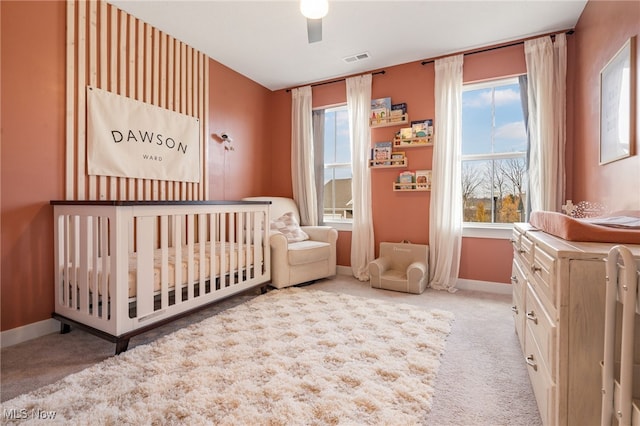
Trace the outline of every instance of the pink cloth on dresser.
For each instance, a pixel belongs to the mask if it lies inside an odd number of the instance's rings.
[[[578,219],[560,213],[548,211],[536,211],[531,213],[529,223],[536,228],[548,233],[569,241],[594,242],[620,243],[627,244],[640,244],[640,229],[628,228],[620,228],[595,224],[590,222],[595,218],[583,219]],[[640,217],[640,211],[619,211],[607,215],[607,217],[622,216]]]

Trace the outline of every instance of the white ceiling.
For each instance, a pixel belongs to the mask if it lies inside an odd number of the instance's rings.
[[[199,50],[215,60],[271,90],[287,88],[468,50],[566,29],[573,29],[588,0],[448,1],[360,1],[330,0],[329,14],[323,19],[323,41],[311,44],[307,43],[306,20],[300,13],[298,1],[146,0],[107,0],[112,4]],[[348,64],[342,58],[368,51],[370,59]]]

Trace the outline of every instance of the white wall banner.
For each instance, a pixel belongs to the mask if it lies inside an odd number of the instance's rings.
[[[175,181],[200,182],[200,154],[199,119],[131,99],[93,87],[87,87],[87,138],[88,174]]]

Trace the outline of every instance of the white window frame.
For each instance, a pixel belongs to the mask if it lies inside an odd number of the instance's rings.
[[[323,216],[323,220],[324,224],[331,226],[340,231],[352,231],[353,219],[335,220],[324,220],[324,213]],[[324,163],[323,161],[324,165],[324,170],[331,169],[344,168],[348,167],[353,174],[353,163]],[[348,104],[344,103],[345,104],[336,104],[323,107],[315,108],[319,110],[320,109],[325,110],[325,112],[333,110],[346,109]],[[318,200],[318,202],[323,204],[324,200]],[[323,212],[324,210],[324,204],[323,206]]]
[[[513,223],[498,223],[476,222],[463,222],[463,237],[497,239],[511,239],[513,230]],[[517,75],[516,77],[510,77],[494,79],[483,82],[463,84],[463,92],[495,87],[497,84],[502,85],[519,84]],[[526,152],[508,152],[506,153],[461,155],[461,163],[465,161],[482,160],[494,160],[515,158],[526,157]]]

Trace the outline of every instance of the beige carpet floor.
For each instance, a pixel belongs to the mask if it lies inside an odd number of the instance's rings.
[[[374,289],[349,277],[339,276],[335,279],[319,281],[308,288],[416,305],[426,309],[434,308],[451,311],[456,318],[449,336],[436,380],[431,411],[424,420],[425,425],[541,425],[540,419],[527,374],[526,367],[514,332],[510,309],[510,297],[462,290],[454,294],[429,290],[420,296]],[[112,356],[115,345],[77,330],[67,335],[52,334],[2,350],[0,394],[2,402],[33,390],[97,363]],[[190,323],[204,319],[218,312],[255,297],[260,292],[252,291],[225,301],[212,308],[132,339],[130,348],[150,342]]]

